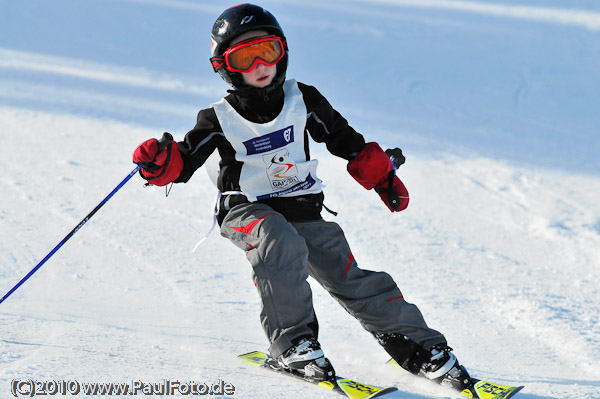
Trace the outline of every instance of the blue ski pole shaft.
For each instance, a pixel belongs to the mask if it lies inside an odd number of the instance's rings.
[[[86,223],[116,192],[120,189],[137,173],[140,168],[139,164],[90,212],[73,230],[64,237],[62,241],[49,252],[37,265],[14,286],[0,299],[0,304],[6,299],[22,285],[26,281],[51,257]]]

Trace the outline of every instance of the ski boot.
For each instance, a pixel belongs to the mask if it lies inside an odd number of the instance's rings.
[[[281,355],[277,360],[280,365],[292,373],[300,375],[309,380],[314,381],[335,381],[335,372],[330,362],[326,359],[318,341],[313,337],[305,337],[300,339],[297,343]]]
[[[470,388],[474,383],[473,379],[469,375],[465,368],[459,364],[450,347],[444,344],[438,344],[427,350],[412,340],[402,334],[388,333],[375,333],[375,338],[392,357],[400,367],[414,374],[434,381],[442,385],[449,386],[461,392],[466,388]]]
[[[450,386],[456,390],[461,391],[473,385],[472,379],[465,368],[460,365],[451,348],[446,345],[437,345],[430,349],[430,358],[422,364],[418,374],[419,375],[445,386]]]

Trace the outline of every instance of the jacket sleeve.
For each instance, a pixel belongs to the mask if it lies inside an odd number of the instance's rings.
[[[224,135],[213,108],[209,108],[199,111],[195,127],[186,134],[183,141],[178,142],[178,148],[183,160],[183,169],[179,176],[175,182],[179,183],[188,181],[196,170],[202,166],[217,147],[221,145],[225,140]]]
[[[325,97],[314,87],[301,83],[297,83],[302,93],[307,109],[307,119],[306,128],[313,139],[317,142],[321,142],[325,143],[329,151],[333,154],[347,160],[351,160],[362,151],[365,145],[364,137],[353,129],[342,115],[332,107]]]

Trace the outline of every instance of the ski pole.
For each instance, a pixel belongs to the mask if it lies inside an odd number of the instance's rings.
[[[0,299],[0,304],[5,300],[36,272],[40,269],[42,265],[60,249],[90,218],[121,188],[135,175],[141,167],[139,164],[88,214],[74,229],[70,232],[28,273]],[[170,134],[166,134],[158,141],[158,152],[159,152],[170,143],[173,139]]]
[[[26,281],[51,257],[86,223],[121,187],[140,169],[140,166],[136,166],[127,176],[124,180],[120,182],[118,186],[109,194],[69,233],[28,273],[0,299],[0,304],[6,299]]]

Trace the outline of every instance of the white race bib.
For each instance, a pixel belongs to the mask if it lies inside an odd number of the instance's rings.
[[[316,176],[317,160],[306,160],[307,156],[304,146],[304,131],[306,123],[307,113],[302,94],[295,80],[289,80],[284,83],[284,106],[279,115],[272,121],[262,124],[254,123],[245,119],[224,99],[212,105],[223,130],[224,135],[234,148],[236,161],[243,162],[239,183],[241,190],[250,201],[281,196],[295,196],[321,192],[321,182]]]

